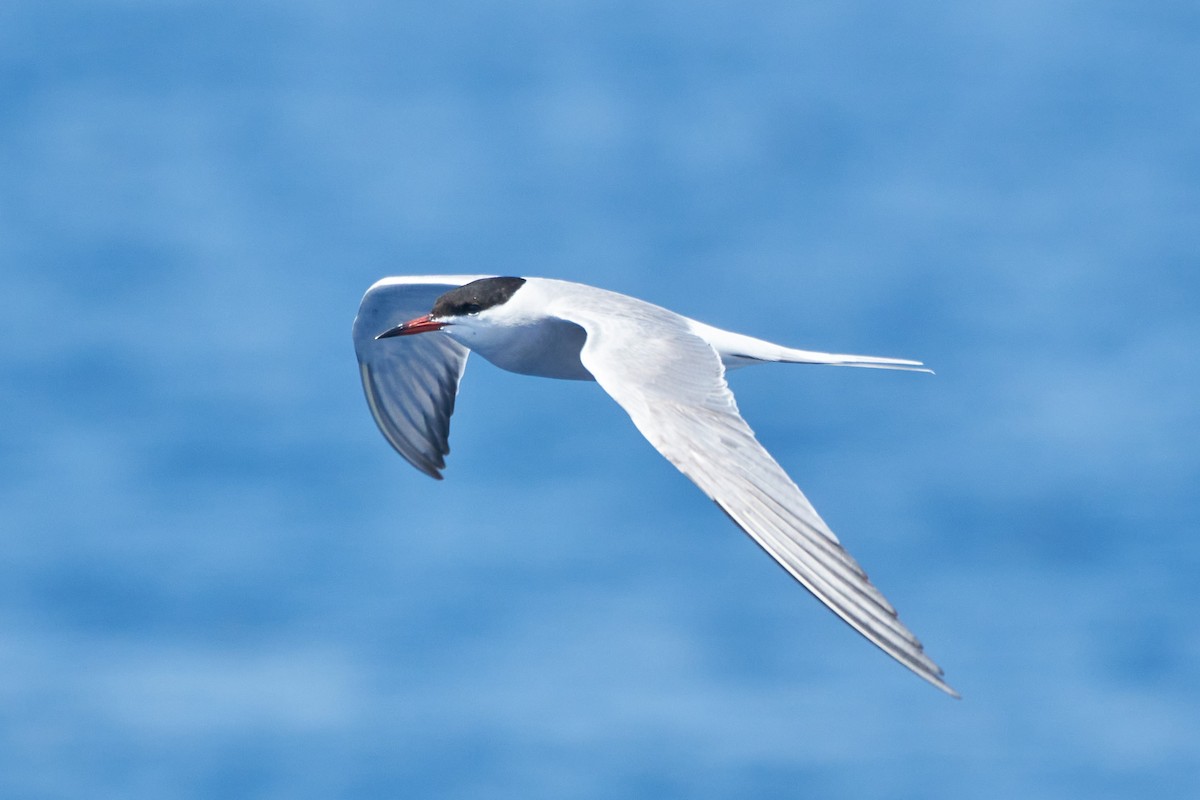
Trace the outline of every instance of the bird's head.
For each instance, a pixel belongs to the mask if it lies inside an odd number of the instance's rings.
[[[403,323],[379,334],[375,339],[380,339],[438,331],[450,326],[469,328],[476,321],[486,322],[488,312],[501,308],[526,281],[518,277],[492,277],[474,281],[446,292],[435,301],[430,312]]]

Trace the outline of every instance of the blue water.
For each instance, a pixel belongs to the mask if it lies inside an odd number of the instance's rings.
[[[8,1],[0,11],[0,548],[0,796],[7,798],[719,798],[1194,798],[1200,793],[1200,479],[1197,349],[1200,333],[1200,11],[1192,4],[959,3],[603,3],[63,2]],[[597,386],[518,377],[473,361],[459,399],[446,482],[413,471],[378,436],[362,399],[348,333],[361,292],[382,275],[442,272],[545,275],[589,282],[646,298],[708,322],[800,347],[925,359],[938,376],[795,367],[748,370],[732,378],[742,411],[965,695],[956,703],[913,677],[826,613],[649,447]]]

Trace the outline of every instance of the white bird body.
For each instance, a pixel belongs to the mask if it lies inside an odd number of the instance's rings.
[[[955,696],[935,664],[794,483],[757,440],[739,413],[724,376],[728,369],[764,362],[806,363],[926,371],[918,361],[797,350],[710,326],[641,300],[583,284],[540,278],[506,278],[490,276],[420,276],[386,278],[373,285],[364,296],[354,328],[354,339],[367,401],[381,430],[394,448],[419,469],[438,479],[448,450],[449,418],[469,350],[515,373],[562,379],[594,380],[626,410],[641,433],[778,563],[851,626],[925,680]]]

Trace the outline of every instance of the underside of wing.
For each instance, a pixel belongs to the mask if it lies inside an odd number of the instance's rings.
[[[453,411],[460,378],[465,368],[468,350],[445,336],[423,335],[376,340],[376,336],[406,321],[429,312],[435,300],[448,290],[485,276],[408,276],[382,279],[369,289],[362,300],[353,328],[353,339],[365,395],[372,414],[382,434],[401,455],[422,472],[440,480],[448,452],[449,421]]]
[[[796,485],[757,440],[739,413],[726,383],[720,357],[709,343],[689,331],[682,319],[654,306],[621,308],[619,314],[625,318],[615,323],[613,309],[590,309],[583,304],[565,314],[589,333],[580,358],[597,381],[628,413],[642,434],[669,460],[710,497],[749,536],[830,609],[877,646],[930,683],[953,695],[957,695],[942,679],[942,671],[924,652],[920,641],[899,621],[895,610],[840,543]]]

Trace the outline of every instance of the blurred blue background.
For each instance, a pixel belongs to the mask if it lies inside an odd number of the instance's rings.
[[[0,414],[0,795],[7,798],[448,797],[1195,798],[1200,792],[1200,508],[1196,347],[1200,338],[1200,10],[1195,3],[537,2],[7,2],[0,9]],[[362,291],[385,274],[545,274],[639,295],[710,323],[800,347],[925,359],[938,376],[797,367],[749,370],[732,376],[743,413],[926,644],[965,699],[953,702],[890,661],[816,604],[648,446],[597,386],[517,377],[473,360],[462,388],[446,482],[429,481],[394,454],[374,428],[359,387],[349,330]]]

